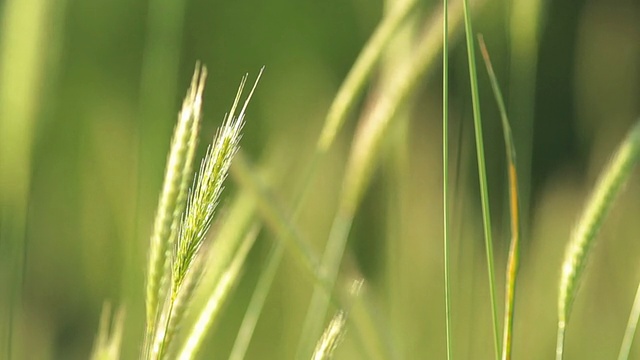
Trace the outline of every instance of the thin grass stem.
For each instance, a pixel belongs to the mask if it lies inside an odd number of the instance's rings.
[[[443,0],[443,77],[442,81],[443,99],[443,120],[442,124],[443,138],[443,252],[444,266],[445,320],[446,344],[446,352],[448,360],[452,360],[452,333],[451,310],[450,263],[449,264],[450,257],[449,253],[450,249],[449,228],[449,206],[448,202],[449,188],[449,170],[448,166],[449,158],[448,127],[449,129],[448,112],[448,95],[449,91],[448,84],[448,60],[449,56],[448,31],[448,0]]]
[[[502,94],[482,35],[479,33],[478,38],[480,48],[490,80],[492,88],[499,110],[501,116],[508,168],[511,238],[507,263],[505,287],[505,305],[503,326],[502,359],[505,360],[511,359],[512,338],[515,303],[516,278],[519,262],[520,223],[519,212],[518,179],[516,161],[516,153],[513,141],[512,134]]]
[[[477,159],[483,219],[485,243],[487,261],[489,284],[490,297],[493,325],[494,347],[496,358],[499,358],[500,350],[500,341],[498,333],[499,326],[498,322],[496,293],[492,235],[486,172],[485,159],[482,130],[482,124],[478,86],[478,82],[475,59],[475,49],[471,15],[468,0],[463,0],[465,29],[468,60],[472,102],[475,133]]]

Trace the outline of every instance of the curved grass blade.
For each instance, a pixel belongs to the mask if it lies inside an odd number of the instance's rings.
[[[491,83],[492,88],[499,110],[501,116],[504,139],[505,143],[508,168],[511,238],[507,263],[505,287],[505,303],[502,348],[502,359],[505,360],[511,359],[512,338],[515,303],[516,277],[519,265],[520,220],[519,213],[518,179],[516,163],[516,154],[511,131],[502,95],[483,37],[479,33],[478,37],[480,48]]]
[[[634,166],[640,156],[640,121],[638,121],[630,131],[624,141],[617,150],[614,156],[602,173],[593,191],[584,208],[579,221],[572,232],[563,263],[559,288],[558,309],[558,329],[556,349],[556,359],[563,359],[565,330],[571,311],[572,305],[586,265],[590,251],[593,246],[597,234],[602,226],[605,217],[611,208],[616,197],[626,180],[631,174]]]

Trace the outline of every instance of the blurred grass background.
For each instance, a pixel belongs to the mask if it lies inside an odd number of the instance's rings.
[[[241,148],[256,167],[273,167],[272,184],[279,201],[288,209],[308,163],[332,98],[390,2],[366,0],[301,2],[297,1],[144,1],[3,0],[0,9],[0,350],[18,359],[82,359],[88,356],[97,330],[100,310],[105,300],[127,307],[123,359],[137,358],[144,328],[144,275],[148,243],[171,134],[196,61],[201,60],[209,69],[201,143],[202,153],[232,102],[239,79],[245,72],[255,75],[263,64],[267,69],[248,112]],[[514,358],[521,359],[551,358],[554,352],[557,290],[561,263],[569,232],[601,168],[640,113],[640,3],[632,0],[587,0],[569,1],[487,1],[475,11],[475,30],[484,34],[509,107],[523,183],[525,214],[514,331]],[[443,279],[442,270],[441,65],[431,68],[395,124],[354,222],[342,271],[365,277],[371,299],[399,358],[443,358],[445,353]],[[456,40],[451,53],[452,188],[453,341],[455,358],[492,358],[492,343],[465,48]],[[617,353],[640,274],[640,224],[640,178],[637,170],[604,226],[576,304],[567,339],[567,358],[610,359]],[[313,285],[298,263],[286,254],[258,325],[247,358],[293,358]],[[320,255],[336,210],[344,168],[360,109],[356,109],[320,166],[297,224]],[[504,148],[498,114],[486,74],[480,70],[480,79],[499,289],[501,295],[509,239]],[[209,333],[202,358],[227,358],[264,259],[276,237],[264,230],[250,255],[245,274],[223,312],[222,322]],[[350,331],[336,354],[339,358],[363,358],[362,352]],[[440,3],[425,1],[416,10],[417,23],[424,24]],[[228,200],[244,191],[230,177],[224,197]],[[635,345],[631,355],[640,356],[640,347]]]

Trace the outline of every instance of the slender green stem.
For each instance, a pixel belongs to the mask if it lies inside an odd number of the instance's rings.
[[[501,116],[508,166],[509,192],[509,196],[511,227],[511,239],[506,271],[505,292],[505,305],[504,318],[502,359],[507,360],[511,358],[511,352],[516,283],[516,276],[519,265],[519,252],[520,230],[518,178],[516,162],[516,154],[511,129],[508,118],[501,91],[482,35],[478,35],[480,48],[489,76],[494,94]]]
[[[630,313],[627,326],[625,332],[622,343],[618,358],[618,360],[627,360],[631,351],[631,347],[635,334],[639,318],[640,318],[640,284],[639,284],[635,297],[631,312]]]
[[[564,321],[560,321],[558,325],[557,339],[556,346],[556,360],[561,360],[563,359],[564,347],[565,331],[566,325]]]
[[[448,182],[448,160],[449,156],[448,147],[448,59],[448,0],[443,0],[443,81],[442,85],[443,93],[443,186],[443,246],[444,268],[445,300],[445,316],[446,338],[446,351],[448,360],[452,360],[451,299],[449,264],[449,241],[448,224],[449,220],[448,213],[449,209],[448,202],[448,195],[449,191]]]
[[[479,181],[480,185],[484,232],[488,271],[490,297],[493,323],[494,343],[496,358],[499,358],[500,350],[500,341],[498,333],[498,323],[494,265],[490,214],[485,161],[479,94],[475,58],[475,50],[471,16],[469,7],[468,0],[463,0],[465,29],[469,68],[473,112],[478,166]]]

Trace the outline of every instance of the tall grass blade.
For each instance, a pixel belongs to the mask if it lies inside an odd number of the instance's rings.
[[[566,326],[569,319],[573,302],[583,274],[591,248],[607,214],[612,206],[616,197],[625,182],[632,172],[634,166],[640,156],[640,121],[638,121],[630,131],[624,141],[617,150],[615,154],[601,174],[595,187],[584,208],[581,216],[571,235],[564,259],[559,287],[558,308],[558,331],[556,351],[556,359],[562,359],[564,350],[564,342]]]
[[[449,57],[448,50],[448,0],[443,0],[443,77],[442,81],[443,101],[443,120],[442,124],[443,148],[443,250],[444,266],[445,320],[446,342],[446,352],[448,360],[452,360],[452,333],[451,310],[450,262],[449,264],[450,257],[449,253],[450,249],[449,228],[449,205],[448,201],[449,189],[449,169],[448,165],[449,159],[449,153],[448,130],[449,126],[448,115],[448,88],[448,63]]]
[[[501,117],[508,167],[511,238],[507,263],[505,287],[505,303],[502,346],[502,359],[505,360],[511,359],[512,338],[515,303],[516,277],[519,265],[520,220],[519,215],[518,176],[516,162],[516,153],[506,109],[501,91],[482,35],[478,35],[479,45],[490,80],[491,84]]]
[[[635,297],[631,312],[630,313],[627,325],[618,357],[618,360],[627,360],[631,351],[631,348],[640,316],[640,284],[639,284]]]
[[[500,341],[498,333],[497,301],[496,301],[495,278],[490,213],[485,162],[480,105],[475,57],[475,49],[471,15],[468,0],[463,0],[464,14],[465,33],[467,49],[470,81],[475,134],[477,159],[483,219],[484,232],[488,271],[490,298],[493,324],[494,344],[496,358],[499,358],[500,350]]]

